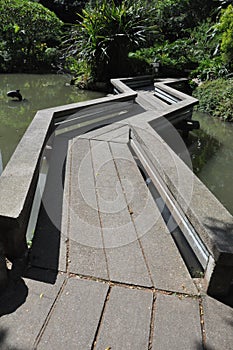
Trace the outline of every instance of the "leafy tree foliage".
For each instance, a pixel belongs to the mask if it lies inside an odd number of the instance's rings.
[[[3,71],[30,71],[41,70],[42,67],[49,66],[54,62],[57,55],[56,46],[59,42],[59,36],[61,32],[62,22],[57,18],[55,14],[36,2],[24,0],[0,0],[0,35],[1,39],[0,46],[0,69]]]
[[[158,0],[155,4],[156,11],[156,15],[155,19],[160,29],[164,36],[166,40],[173,41],[182,37],[186,37],[186,30],[195,27],[199,24],[205,19],[211,15],[212,11],[216,6],[215,0],[175,0]]]
[[[227,63],[232,67],[233,67],[233,62],[232,64],[233,58],[233,6],[229,5],[225,10],[222,10],[219,22],[216,26],[217,31],[220,36],[221,43],[220,46],[224,61]]]

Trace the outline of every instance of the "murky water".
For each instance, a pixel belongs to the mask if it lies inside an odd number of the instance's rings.
[[[24,133],[37,111],[38,110],[51,107],[98,98],[103,96],[103,94],[98,92],[93,92],[80,90],[68,84],[70,79],[68,76],[51,74],[46,75],[24,74],[1,74],[0,77],[0,173],[7,163]],[[19,89],[24,99],[22,102],[16,102],[7,97],[7,91]]]
[[[228,210],[233,215],[233,123],[224,123],[216,118],[212,118],[206,114],[194,112],[193,117],[194,120],[199,120],[201,126],[200,130],[196,130],[190,133],[187,145],[190,152],[193,165],[194,172],[201,180],[212,192]]]

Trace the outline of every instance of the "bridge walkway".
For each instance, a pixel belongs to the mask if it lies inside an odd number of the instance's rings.
[[[122,121],[71,139],[68,148],[63,200],[59,266],[56,272],[49,262],[42,268],[35,259],[23,278],[15,285],[10,286],[1,299],[0,303],[2,316],[0,320],[1,332],[0,348],[20,350],[35,349],[64,349],[85,350],[89,349],[110,350],[119,349],[158,350],[232,349],[232,308],[202,293],[198,280],[191,277],[167,228],[129,147],[129,125]]]
[[[175,121],[183,110],[189,113],[195,101],[175,92],[169,95],[169,88],[161,84],[157,96],[155,86],[145,86],[136,93],[119,81],[117,85],[123,96],[109,96],[98,102],[83,103],[76,106],[62,106],[53,111],[45,110],[38,113],[2,178],[1,196],[1,230],[14,238],[19,231],[18,222],[24,236],[24,225],[29,207],[28,192],[34,193],[31,185],[41,156],[51,159],[27,268],[23,275],[20,270],[20,258],[8,272],[11,277],[9,285],[0,298],[0,349],[7,350],[55,349],[88,350],[172,350],[231,350],[233,341],[233,304],[232,295],[218,300],[207,295],[203,278],[195,278],[190,273],[190,266],[186,265],[161,212],[161,198],[156,198],[145,170],[146,161],[157,161],[168,187],[172,189],[181,206],[189,186],[191,174],[178,160],[162,139],[154,132],[164,114]],[[224,248],[225,255],[220,263],[227,285],[232,276],[230,263],[231,249],[226,243],[225,226],[231,229],[229,217],[197,179],[193,179],[193,190],[188,214],[202,231],[207,210],[209,216],[220,219],[225,223],[219,237],[212,253]],[[42,152],[52,120],[55,128],[51,145]],[[140,146],[139,151],[147,151],[148,156],[142,165],[131,143]],[[204,227],[209,250],[212,246],[213,228]],[[184,191],[179,193],[180,178]],[[206,208],[206,198],[211,204]],[[9,217],[13,220],[10,226]],[[17,207],[15,199],[17,193]]]

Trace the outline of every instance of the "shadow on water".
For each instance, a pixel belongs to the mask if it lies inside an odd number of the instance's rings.
[[[232,174],[233,150],[232,144],[233,130],[233,123],[222,122],[218,118],[214,118],[202,113],[194,113],[192,118],[199,121],[201,126],[200,130],[193,130],[186,141],[186,144],[191,156],[194,172],[199,178],[228,210],[233,215],[233,203],[232,199],[233,197]]]
[[[221,143],[214,138],[203,131],[199,130],[197,135],[190,133],[188,138],[184,140],[187,147],[189,151],[190,155],[192,161],[193,171],[196,175],[198,175],[209,160],[217,154],[221,147]]]

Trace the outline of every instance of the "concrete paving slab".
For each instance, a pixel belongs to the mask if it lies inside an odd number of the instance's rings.
[[[93,164],[96,186],[97,188],[101,187],[105,187],[116,188],[117,184],[119,181],[119,179],[117,175],[115,165],[109,147],[108,143],[103,141],[95,141],[91,140],[91,148],[93,160]]]
[[[76,193],[76,198],[75,208],[73,204],[70,210],[69,215],[70,220],[69,225],[69,239],[75,242],[92,247],[96,247],[98,248],[103,246],[99,217],[97,210],[91,207],[84,202],[81,197],[78,190]]]
[[[157,221],[155,225],[141,238],[141,242],[144,252],[151,274],[155,287],[162,290],[191,294],[197,294],[197,290],[174,242],[161,221]]]
[[[69,203],[70,185],[70,181],[72,172],[71,167],[72,158],[71,145],[72,141],[71,140],[68,144],[68,145],[65,170],[64,183],[63,197],[62,206],[61,230],[60,239],[61,244],[60,248],[59,257],[59,270],[62,271],[66,271],[67,265],[67,244],[68,240],[69,220],[69,211],[70,207]]]
[[[154,332],[152,350],[179,350],[183,349],[188,350],[203,350],[199,308],[199,303],[197,299],[180,297],[173,295],[168,295],[158,294],[156,300],[155,309]]]
[[[110,280],[117,282],[135,285],[150,287],[152,286],[152,284],[142,252],[138,240],[133,242],[128,244],[128,245],[116,247],[111,249],[109,248],[106,249],[106,253],[110,278]]]
[[[91,276],[96,278],[100,278],[108,280],[109,279],[107,267],[107,263],[104,248],[96,248],[89,246],[82,245],[76,242],[71,241],[69,245],[69,255],[68,260],[69,272],[86,276]]]
[[[227,350],[231,350],[233,346],[233,308],[218,301],[208,296],[203,296],[203,308],[204,324],[206,335],[206,349],[217,350],[222,349]]]
[[[86,189],[93,189],[95,186],[92,162],[92,158],[90,145],[90,141],[83,139],[75,138],[70,143],[68,153],[72,154],[71,166],[71,170],[70,170],[72,185],[75,189],[79,189],[84,197]]]
[[[113,222],[114,220],[114,214],[119,215],[122,211],[122,215],[127,209],[127,204],[125,198],[120,182],[117,182],[116,187],[116,188],[103,187],[99,188],[96,189],[96,192],[98,200],[98,204],[100,212],[104,215],[106,215],[106,220],[108,216],[112,216]],[[126,221],[127,223],[127,218]]]
[[[120,238],[122,232],[126,237],[130,237],[130,241],[137,238],[134,227],[131,218],[131,214],[128,207],[127,202],[126,204],[124,193],[122,192],[122,188],[120,188],[119,192],[119,198],[122,200],[118,200],[108,206],[108,202],[104,201],[99,194],[102,193],[98,190],[97,192],[98,196],[99,208],[100,212],[99,212],[101,224],[102,228],[105,233],[104,235],[106,240],[108,239],[108,236],[111,237],[113,233],[114,235],[113,239],[117,239],[118,234]],[[111,242],[106,242],[106,246],[112,246]],[[107,190],[111,193],[111,188]],[[109,230],[110,235],[107,234]],[[116,232],[115,234],[114,229]]]
[[[96,193],[92,168],[92,164],[90,150],[90,145],[88,140],[80,139],[74,139],[69,148],[70,159],[68,158],[68,166],[70,163],[70,168],[66,175],[71,177],[66,179],[63,203],[63,219],[62,219],[64,235],[68,232],[68,237],[73,241],[87,246],[100,248],[103,246],[102,241]],[[73,191],[69,191],[71,187]],[[68,221],[68,224],[64,224]]]
[[[117,130],[122,127],[122,123],[120,122],[114,122],[116,123],[109,124],[100,128],[99,128],[95,130],[89,131],[89,132],[79,136],[81,137],[79,138],[94,139],[98,139],[102,137],[105,137],[105,135],[112,132],[113,131]]]
[[[104,234],[106,247],[120,245],[128,243],[128,242],[136,239],[135,231],[131,219],[130,214],[120,180],[118,176],[112,156],[109,147],[107,143],[99,143],[95,149],[93,158],[94,160],[94,168],[96,166],[99,160],[99,156],[105,152],[106,156],[109,160],[108,164],[100,175],[100,171],[96,174],[97,198],[101,223]],[[122,242],[123,236],[126,237],[126,241]],[[102,173],[104,178],[104,184],[102,181]],[[98,147],[99,154],[95,153]],[[114,243],[114,238],[117,241]]]
[[[115,161],[118,173],[120,177],[123,188],[124,193],[126,198],[128,207],[131,209],[131,214],[134,220],[140,215],[146,213],[146,209],[148,201],[148,197],[150,194],[149,190],[145,183],[145,180],[140,172],[140,171],[132,154],[129,149],[127,145],[117,145],[113,143],[110,143],[110,147]]]
[[[122,125],[123,126],[118,126],[120,127],[116,129],[100,135],[94,138],[96,140],[105,141],[109,141],[117,143],[121,143],[126,144],[129,140],[129,127],[127,124],[126,126]]]
[[[9,288],[3,296],[1,294],[0,308],[1,312],[0,325],[0,348],[6,350],[29,350],[33,349],[34,343],[40,332],[43,326],[65,278],[65,275],[58,275],[55,284],[48,284],[48,280],[54,280],[54,273],[49,271],[43,270],[43,277],[38,274],[39,269],[34,269],[30,273],[35,278],[47,280],[44,282],[40,282],[35,280],[21,279],[16,285]]]
[[[67,259],[69,271],[73,273],[89,276],[94,276],[99,278],[108,279],[106,259],[103,248],[103,244],[99,218],[97,202],[93,176],[89,140],[75,138],[70,142],[66,170],[66,176],[64,192],[63,207],[62,230],[62,237],[68,245],[68,249],[69,253]],[[72,185],[72,191],[69,190]]]
[[[108,289],[108,285],[103,283],[86,280],[81,280],[77,278],[70,278],[67,283],[58,302],[55,306],[53,313],[43,334],[37,348],[39,350],[46,349],[46,350],[63,349],[78,350],[76,349],[85,350],[92,349],[92,344],[94,340],[100,318],[105,301]]]
[[[138,239],[140,238],[147,263],[151,272],[152,278],[155,284],[156,288],[161,289],[196,294],[197,290],[174,242],[151,195],[147,187],[141,174],[138,169],[131,153],[126,145],[116,145],[110,144],[115,161],[121,179],[130,179],[132,187],[135,191],[129,190],[128,186],[123,185],[128,204],[132,211],[132,217],[136,230]],[[175,274],[176,278],[172,278]]]
[[[110,293],[109,299],[106,305],[106,308],[101,325],[95,349],[98,350],[110,349],[119,350],[138,350],[148,349],[150,328],[150,324],[152,304],[153,295],[152,292],[117,287],[113,287]]]
[[[143,221],[147,222],[149,217],[147,214],[147,205],[151,206],[151,195],[149,189],[146,184],[146,180],[151,180],[144,178],[146,174],[140,171],[140,165],[137,165],[137,158],[135,159],[132,154],[128,146],[122,145],[115,145],[112,143],[110,143],[111,150],[115,161],[118,173],[121,179],[121,181],[127,202],[127,203],[132,210],[132,217],[135,219],[142,214],[146,216],[146,220]]]
[[[97,192],[100,213],[100,218],[107,258],[109,273],[112,280],[125,283],[147,286],[151,286],[151,282],[142,252],[139,244],[137,241],[137,237],[133,223],[131,219],[131,214],[127,205],[124,193],[120,182],[114,181],[118,176],[112,157],[111,152],[107,143],[99,143],[94,152],[98,149],[102,153],[97,153],[93,156],[94,162],[94,168],[98,166],[98,160],[103,161],[99,158],[101,154],[104,159],[110,159],[107,170],[103,172],[105,180],[109,186],[105,187],[105,183],[100,180]],[[115,207],[108,206],[101,195],[103,187],[105,190],[105,199],[112,195],[114,182],[117,186],[117,193],[120,200],[115,202]],[[97,184],[99,179],[95,180]],[[114,213],[112,209],[116,211]]]
[[[104,244],[105,248],[115,248],[128,245],[129,244],[137,240],[137,237],[134,226],[132,222],[129,222],[125,224],[123,224],[115,222],[116,223],[112,223],[112,227],[103,227],[102,232],[103,230],[103,236]],[[111,222],[108,223],[111,224]]]

